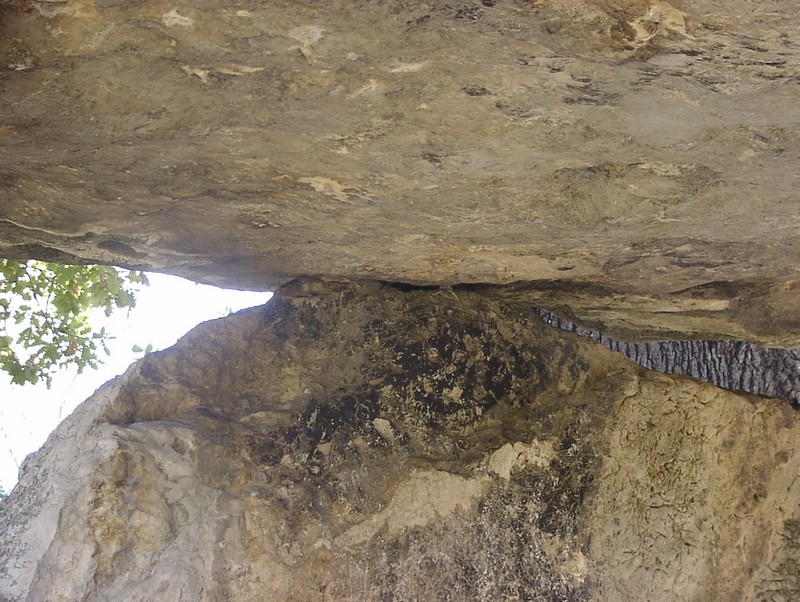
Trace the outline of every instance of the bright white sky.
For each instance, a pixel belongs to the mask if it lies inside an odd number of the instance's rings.
[[[109,345],[111,356],[103,356],[105,361],[98,371],[86,369],[80,376],[73,372],[57,374],[49,391],[45,386],[17,386],[9,384],[9,378],[0,371],[0,486],[8,493],[16,483],[19,466],[27,455],[41,447],[52,430],[80,403],[86,399],[106,381],[124,372],[138,356],[131,351],[136,344],[143,348],[150,342],[156,351],[171,346],[186,332],[201,322],[227,315],[231,311],[265,303],[271,297],[271,293],[233,291],[197,284],[181,278],[156,274],[147,274],[151,286],[142,288],[138,294],[136,307],[129,314],[122,309],[107,319],[102,312],[98,312],[98,326],[104,325],[114,338]]]

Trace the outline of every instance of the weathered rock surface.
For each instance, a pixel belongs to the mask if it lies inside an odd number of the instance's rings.
[[[136,265],[236,287],[269,288],[296,276],[317,275],[429,284],[536,282],[542,299],[567,305],[580,321],[631,330],[639,337],[728,336],[788,347],[800,345],[797,166],[800,155],[800,8],[793,2],[619,0],[307,1],[4,0],[0,13],[0,255]]]
[[[761,347],[748,342],[732,340],[631,342],[615,340],[600,332],[589,330],[541,309],[537,309],[537,313],[547,324],[588,337],[650,369],[669,374],[683,374],[731,390],[752,393],[763,396],[779,397],[790,401],[800,409],[800,349],[791,350]]]
[[[651,373],[586,339],[545,326],[527,303],[466,291],[414,290],[371,284],[343,284],[306,281],[281,289],[270,304],[198,327],[172,349],[148,357],[99,391],[57,430],[40,453],[26,461],[20,485],[0,508],[0,600],[631,600],[792,600],[797,598],[800,539],[800,455],[796,415],[785,402],[738,395],[687,379]]]
[[[621,340],[739,338],[787,348],[800,346],[797,165],[800,158],[800,6],[791,2],[619,0],[329,1],[0,0],[0,256],[108,263],[166,271],[226,286],[268,289],[301,276],[265,307],[199,327],[173,349],[145,359],[84,404],[25,465],[20,485],[0,507],[0,600],[694,600],[795,601],[800,594],[800,456],[796,416],[787,403],[730,393],[691,380],[650,373],[593,343],[543,326],[533,311],[537,305]],[[362,279],[449,288],[435,291],[345,281]]]

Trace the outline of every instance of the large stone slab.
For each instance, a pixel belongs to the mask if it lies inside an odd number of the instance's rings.
[[[546,290],[567,291],[570,307],[584,317],[644,330],[744,337],[782,346],[799,346],[797,174],[800,15],[796,3],[634,0],[324,2],[287,0],[249,4],[231,1],[6,0],[0,6],[0,255],[77,261],[100,261],[163,270],[230,287],[268,288],[304,274],[429,284],[539,282]]]
[[[796,600],[800,543],[799,427],[787,402],[733,394],[695,381],[650,372],[583,338],[545,326],[527,303],[467,291],[415,290],[387,286],[303,281],[281,290],[269,305],[199,326],[172,349],[148,356],[81,406],[25,464],[20,485],[0,507],[0,600],[92,600],[559,600],[652,601]]]

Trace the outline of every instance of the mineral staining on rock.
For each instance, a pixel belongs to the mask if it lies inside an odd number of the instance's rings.
[[[791,599],[796,547],[799,455],[789,443],[798,436],[794,413],[784,402],[747,398],[706,385],[649,372],[590,341],[545,326],[529,304],[462,290],[419,290],[376,284],[297,281],[279,291],[268,305],[200,326],[172,349],[148,356],[99,392],[63,424],[40,453],[26,462],[19,486],[0,509],[4,538],[0,553],[0,594],[8,599],[148,600],[168,595],[177,600],[496,600],[641,600],[656,600]]]
[[[737,338],[788,348],[800,345],[797,185],[800,14],[796,3],[635,0],[324,2],[198,3],[0,0],[0,256],[109,263],[171,272],[211,283],[263,289],[290,282],[268,306],[200,327],[173,349],[145,359],[82,406],[26,464],[20,485],[0,507],[0,598],[40,600],[642,600],[796,600],[800,528],[796,416],[786,403],[733,394],[691,380],[651,373],[573,334],[546,330],[532,310],[539,305],[621,340]],[[363,278],[432,288],[351,283]]]

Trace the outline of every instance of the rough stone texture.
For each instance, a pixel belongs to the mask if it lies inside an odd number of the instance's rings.
[[[782,398],[790,401],[800,409],[800,350],[765,348],[747,342],[734,340],[630,342],[615,340],[600,332],[589,330],[542,309],[535,311],[547,324],[588,337],[650,369],[665,373],[686,375],[726,389]]]
[[[800,156],[800,5],[794,2],[618,0],[320,1],[0,0],[0,256],[108,263],[159,270],[227,286],[265,289],[292,281],[270,305],[198,328],[174,349],[145,359],[82,406],[25,465],[20,485],[0,507],[0,600],[598,600],[786,601],[800,598],[800,456],[796,416],[787,403],[726,392],[691,380],[651,373],[590,342],[540,324],[534,305],[623,340],[730,337],[786,347],[800,346],[797,167]]]
[[[690,380],[650,372],[588,340],[544,325],[528,304],[467,291],[417,290],[390,286],[303,281],[281,290],[270,304],[200,326],[171,349],[147,357],[80,407],[24,466],[20,485],[0,507],[0,600],[430,600],[787,601],[797,599],[800,561],[800,455],[796,415],[785,402],[738,395]]]
[[[103,262],[149,267],[236,287],[268,288],[296,276],[317,275],[429,284],[539,282],[540,297],[568,307],[583,322],[630,330],[639,338],[690,333],[703,338],[730,336],[783,346],[800,346],[797,173],[800,145],[797,99],[800,88],[800,6],[794,2],[615,0],[316,1],[4,0],[0,7],[0,255]]]

